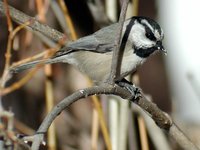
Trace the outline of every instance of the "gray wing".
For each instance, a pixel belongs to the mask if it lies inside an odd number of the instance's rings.
[[[89,51],[99,53],[105,53],[111,51],[113,51],[115,42],[115,38],[117,27],[117,23],[116,23],[109,26],[103,28],[99,30],[93,34],[88,36],[86,36],[75,41],[69,44],[61,49],[56,53],[54,57],[56,57],[64,55],[72,52],[81,50],[82,51]]]

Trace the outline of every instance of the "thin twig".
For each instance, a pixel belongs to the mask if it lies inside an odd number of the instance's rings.
[[[196,146],[183,132],[174,122],[169,129],[168,132],[169,134],[179,145],[180,146],[185,150],[199,150],[199,147]]]
[[[155,148],[155,149],[160,150],[171,150],[171,146],[168,139],[163,131],[158,128],[151,118],[139,107],[138,106],[133,104],[132,106],[131,104],[131,112],[135,114],[137,114],[137,116],[139,116],[143,118],[144,118],[144,120],[148,134],[149,137]]]
[[[67,35],[70,35],[70,32],[67,24],[66,23],[65,19],[64,19],[65,17],[62,10],[61,10],[59,5],[57,1],[58,0],[50,0],[52,1],[48,1],[50,2],[50,6],[52,10],[52,11],[54,14],[58,22],[61,27],[62,31]]]
[[[133,16],[137,16],[139,11],[138,12],[139,6],[139,0],[132,0],[132,4],[133,12]]]
[[[13,30],[14,29],[12,27],[8,27],[13,29],[10,32],[9,30],[9,35],[8,39],[7,48],[5,56],[6,58],[5,65],[3,73],[1,80],[1,86],[2,90],[4,88],[6,83],[9,79],[11,76],[9,72],[10,63],[11,55],[11,49],[13,40],[17,33],[31,23],[29,22],[25,22],[25,23],[18,26]],[[1,90],[0,93],[2,92]]]
[[[76,40],[77,39],[77,35],[74,28],[71,18],[69,15],[69,13],[66,5],[65,4],[63,0],[58,0],[58,2],[62,10],[65,17],[65,20],[70,30],[70,38],[71,36],[72,40]]]
[[[23,134],[27,135],[31,135],[35,133],[35,130],[30,127],[19,120],[15,118],[14,119],[14,126],[16,130]]]
[[[45,76],[46,74],[45,83],[45,90],[46,106],[46,110],[47,112],[45,113],[49,113],[53,107],[54,105],[54,92],[52,80],[52,66],[50,65],[46,65],[45,68]],[[48,131],[48,143],[47,141],[49,149],[50,150],[55,150],[56,148],[57,143],[56,142],[56,137],[55,124],[53,123],[52,122],[51,126]]]
[[[20,80],[14,83],[10,86],[6,88],[3,88],[0,92],[0,96],[2,96],[14,91],[20,88],[32,78],[38,70],[40,68],[38,67],[37,67],[32,70]]]
[[[98,148],[97,149],[98,145],[97,147],[98,143],[99,131],[99,119],[98,114],[96,109],[93,109],[92,116],[93,114],[92,118],[92,122],[91,137],[91,149],[93,150],[97,150]]]
[[[4,6],[6,10],[7,23],[8,27],[8,31],[11,32],[12,32],[13,28],[13,26],[10,16],[10,9],[9,11],[7,0],[4,0]]]
[[[92,15],[95,21],[99,27],[103,27],[109,25],[111,22],[108,16],[105,12],[106,12],[105,9],[104,5],[102,0],[94,0],[94,2],[90,1],[87,1],[88,8],[89,8]],[[108,5],[109,9],[111,8]],[[105,2],[107,2],[106,0]]]
[[[143,116],[139,116],[137,117],[138,123],[139,133],[140,137],[141,149],[144,150],[149,150],[149,147],[147,133],[145,123],[143,118],[141,117]]]
[[[116,35],[115,44],[116,48],[113,52],[111,68],[110,77],[109,82],[113,84],[116,79],[117,79],[120,74],[121,70],[120,67],[121,69],[121,63],[123,55],[123,52],[124,50],[120,48],[121,37],[122,33],[123,25],[125,20],[126,12],[128,5],[129,0],[124,0],[123,2],[121,11],[120,16],[119,23],[118,21],[119,26]]]
[[[14,125],[13,124],[14,118],[14,114],[11,112],[6,111],[2,111],[0,114],[1,123],[0,126],[0,130],[1,140],[2,138],[0,148],[4,150],[6,146],[8,150],[11,150],[8,147],[12,148],[13,146],[15,150],[30,150],[30,147],[20,139],[18,138],[13,130]]]
[[[41,0],[36,0],[36,6],[38,14],[38,20],[44,23],[46,22],[46,18],[45,15],[46,15],[44,7],[44,2]]]
[[[8,87],[1,89],[0,94],[0,96],[2,96],[14,91],[20,88],[28,82],[34,75],[38,70],[40,68],[45,65],[43,64],[38,64],[36,67],[27,74],[20,80],[14,83]],[[58,43],[57,47],[48,49],[48,51],[46,50],[44,54],[44,52],[39,55],[34,56],[18,62],[11,66],[11,67],[15,67],[16,65],[17,63],[17,65],[30,61],[34,60],[40,56],[46,56],[46,58],[48,58],[52,56],[59,48],[60,50],[60,46]]]
[[[54,105],[54,96],[52,78],[53,74],[52,73],[52,67],[49,63],[47,66],[46,64],[44,68],[45,76],[45,91],[46,107],[47,115],[50,112]],[[52,123],[51,126],[48,131],[47,140],[49,150],[55,150],[57,146],[56,139],[55,123]],[[36,0],[37,10],[39,22],[40,21],[44,23],[46,22],[46,14],[44,2],[40,0]],[[47,57],[48,57],[48,55],[44,56]]]
[[[112,147],[110,138],[107,126],[106,127],[106,123],[105,119],[106,120],[104,116],[100,101],[99,101],[98,97],[94,95],[93,97],[92,95],[92,101],[98,114],[99,119],[100,123],[101,131],[102,129],[103,138],[104,138],[107,150],[112,150]]]
[[[29,16],[18,10],[17,10],[14,8],[10,6],[9,7],[10,13],[10,17],[15,21],[20,24],[22,24],[26,22],[31,20],[33,22],[28,26],[30,30],[31,29],[35,32],[36,32],[40,33],[48,37],[56,42],[61,41],[59,40],[66,36],[60,32],[56,30],[51,28],[47,25],[42,24],[34,18]],[[4,2],[0,1],[0,11],[2,14],[6,14],[6,11],[3,5],[3,3]]]
[[[13,30],[12,35],[12,41],[16,35],[19,31],[23,29],[27,26],[31,24],[31,22],[29,21],[26,22],[18,26]]]
[[[8,70],[10,65],[11,55],[12,39],[12,37],[13,27],[11,19],[10,12],[8,5],[7,0],[4,0],[4,3],[3,8],[5,8],[5,11],[7,22],[9,34],[8,38],[7,47],[5,55],[5,65],[3,73],[1,80],[1,87],[4,87],[9,77],[8,78],[9,74],[8,76]],[[2,1],[1,3],[3,3]]]
[[[2,76],[0,80],[0,91],[1,93],[1,89],[5,87],[6,82],[10,79],[9,69],[11,57],[11,53],[12,41],[12,37],[13,27],[10,15],[10,9],[9,11],[7,0],[4,0],[4,4],[2,1],[1,4],[2,2],[2,7],[5,8],[5,13],[7,20],[8,29],[9,33],[8,38],[7,47],[5,55],[5,64]],[[2,103],[2,98],[0,95],[0,111],[4,111],[2,110],[4,109]]]
[[[49,55],[47,56],[52,56],[52,54],[53,54],[58,50],[54,48],[50,48],[48,49],[43,50],[43,52],[37,54],[27,58],[21,60],[16,62],[12,63],[11,68],[13,68],[20,65],[25,63],[30,62],[43,57]]]

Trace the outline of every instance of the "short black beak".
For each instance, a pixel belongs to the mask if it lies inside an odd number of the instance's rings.
[[[160,42],[157,42],[157,50],[159,50],[163,52],[165,53],[163,54],[167,54],[167,50],[163,47],[162,42],[158,41]]]

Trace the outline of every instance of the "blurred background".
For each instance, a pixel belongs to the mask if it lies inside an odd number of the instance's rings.
[[[133,82],[140,86],[149,99],[156,103],[160,109],[170,114],[175,122],[196,144],[200,144],[200,131],[199,127],[200,119],[200,57],[199,41],[200,29],[199,8],[200,2],[196,0],[187,1],[175,0],[173,2],[165,0],[160,1],[152,0],[147,1],[143,0],[131,0],[127,12],[127,18],[136,15],[149,17],[158,21],[165,33],[164,46],[168,52],[167,56],[160,53],[155,54],[149,58],[147,62],[138,69],[137,73],[130,77]],[[141,109],[125,100],[120,100],[116,97],[100,96],[98,101],[94,98],[83,99],[78,101],[67,108],[57,118],[47,137],[47,146],[43,146],[42,149],[61,150],[97,150],[110,149],[109,145],[112,145],[113,150],[172,150],[177,150],[181,149],[167,134],[158,128]],[[40,69],[33,73],[32,78],[19,88],[7,94],[1,98],[4,109],[13,111],[15,118],[15,132],[27,135],[32,135],[39,126],[46,115],[54,105],[75,91],[90,86],[88,79],[75,68],[67,64],[54,64]],[[120,13],[120,2],[117,0],[53,0],[20,0],[14,1],[8,0],[8,4],[25,13],[30,16],[35,17],[42,22],[66,34],[67,40],[73,40],[91,34],[97,30],[112,23],[117,21]],[[27,30],[23,29],[15,36],[12,46],[12,55],[11,62],[16,62],[33,56],[42,52],[51,46],[55,47],[56,43],[48,45],[41,37]],[[6,17],[0,13],[0,73],[3,74],[5,62],[5,56],[9,32],[7,24]],[[5,87],[9,87],[26,76],[30,70],[13,76],[7,83]],[[108,131],[109,139],[106,138],[105,131]],[[102,117],[98,112],[99,108],[103,113]],[[16,27],[19,25],[13,22],[13,26]],[[108,130],[103,129],[104,124]],[[101,103],[101,107],[96,106]],[[48,94],[50,90],[50,99]]]

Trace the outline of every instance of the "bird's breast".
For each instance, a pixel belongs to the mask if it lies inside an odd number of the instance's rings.
[[[122,61],[121,72],[121,78],[123,78],[129,74],[133,72],[137,69],[137,67],[141,65],[146,59],[140,57],[135,54],[131,51],[127,52],[129,53],[125,53]]]
[[[75,66],[82,72],[89,76],[92,79],[97,82],[106,82],[108,79],[110,74],[111,68],[112,57],[112,53],[98,53],[82,51],[76,51],[78,52],[71,53],[68,57],[68,63],[69,63]],[[125,53],[123,58],[121,68],[121,72],[120,79],[124,78],[126,76],[130,73],[134,71],[137,67],[139,65],[145,60],[132,53]]]

